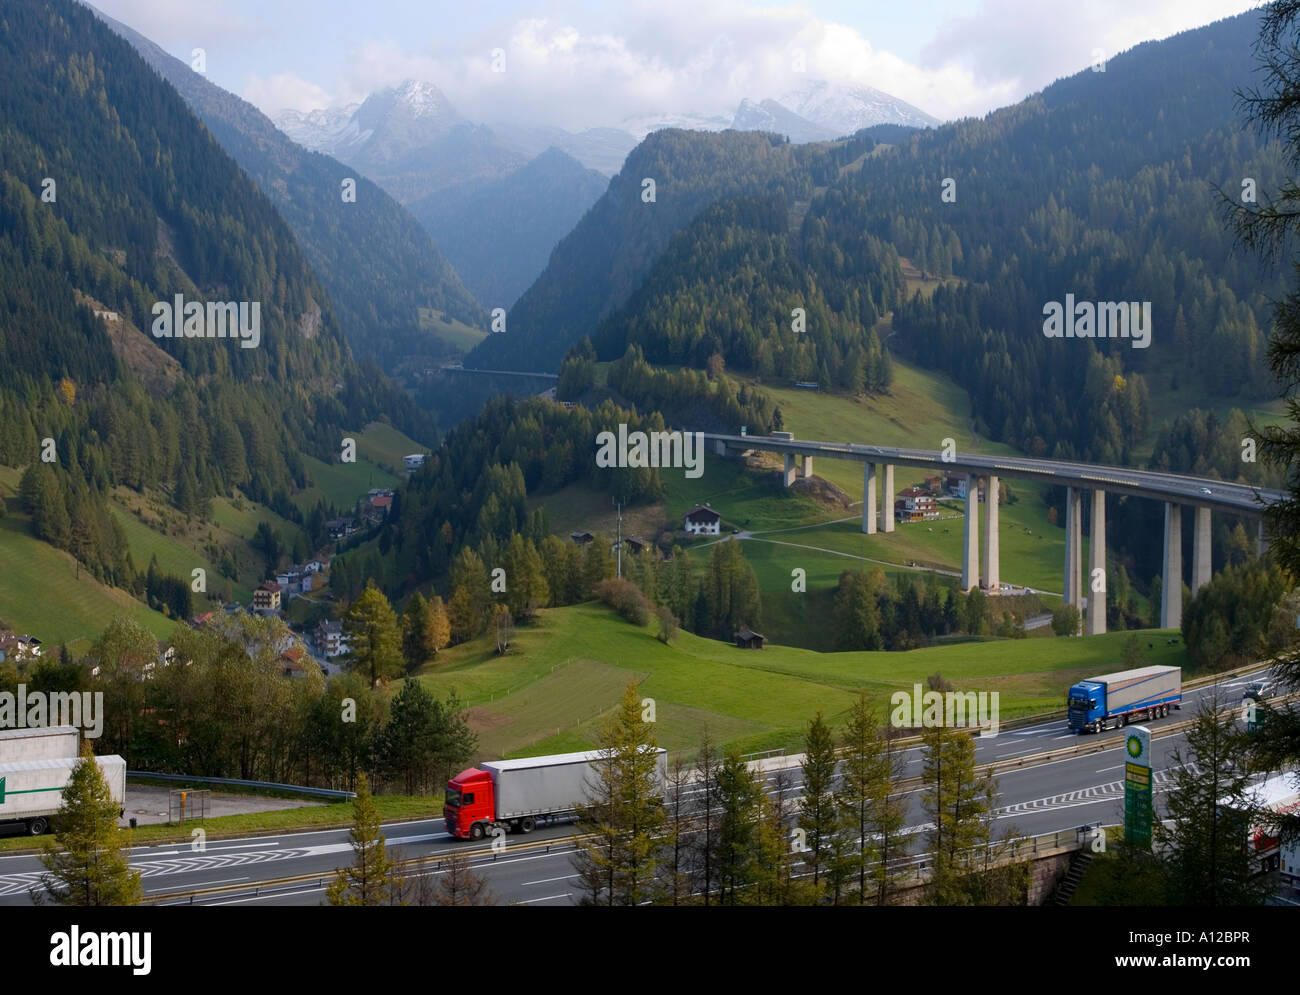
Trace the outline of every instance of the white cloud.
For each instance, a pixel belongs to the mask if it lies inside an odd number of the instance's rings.
[[[280,73],[267,77],[253,75],[248,78],[243,89],[243,98],[270,114],[285,109],[308,111],[324,107],[331,103],[332,97],[324,88],[293,73]]]
[[[547,16],[497,17],[480,9],[477,22],[456,32],[431,31],[405,13],[400,23],[412,27],[405,35],[392,27],[396,12],[384,7],[402,0],[378,0],[369,37],[361,29],[321,66],[323,75],[313,80],[310,66],[269,76],[247,75],[243,95],[265,110],[346,104],[410,77],[435,83],[461,112],[473,120],[529,120],[574,129],[613,124],[638,115],[693,112],[729,118],[742,98],[776,97],[809,76],[874,86],[943,119],[984,113],[1017,100],[1057,78],[1087,67],[1097,47],[1112,55],[1143,40],[1162,37],[1252,7],[1256,0],[1094,0],[1077,4],[1045,3],[1040,0],[977,0],[974,15],[946,19],[932,29],[924,13],[915,16],[918,33],[934,32],[918,60],[908,60],[875,44],[862,29],[824,17],[805,6],[748,6],[740,0],[638,0],[597,8],[580,0],[550,0]],[[492,72],[491,52],[498,47],[506,51],[506,72]],[[118,6],[162,7],[166,0],[115,0]],[[806,74],[791,72],[795,50],[804,52]]]
[[[1090,0],[1086,3],[1044,3],[1039,0],[983,0],[972,16],[950,19],[941,25],[922,54],[921,63],[927,70],[962,65],[980,88],[999,82],[1011,84],[1017,93],[1029,93],[1090,66],[1098,49],[1106,59],[1143,41],[1164,38],[1259,6],[1259,0]]]

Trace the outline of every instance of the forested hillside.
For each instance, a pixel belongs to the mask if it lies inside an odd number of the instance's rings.
[[[6,5],[0,28],[0,394],[0,465],[29,466],[21,492],[38,536],[76,556],[101,579],[124,585],[136,571],[104,498],[112,485],[159,490],[186,514],[201,510],[205,498],[239,489],[256,500],[287,506],[287,493],[308,483],[304,454],[335,459],[346,428],[382,418],[432,442],[429,421],[375,369],[355,366],[329,300],[283,219],[180,99],[124,42],[78,3],[23,0]],[[242,302],[260,307],[260,332],[255,348],[238,338],[154,337],[154,307],[182,293],[186,301]]]
[[[810,194],[813,182],[801,165],[825,154],[822,146],[794,146],[778,136],[746,132],[703,133],[668,129],[651,134],[628,158],[599,201],[556,247],[546,269],[509,312],[506,334],[490,336],[472,352],[469,363],[485,368],[556,370],[565,352],[635,291],[671,239],[704,209],[721,198],[782,188],[788,198]],[[653,179],[653,201],[647,200],[651,190],[643,181]]]
[[[974,399],[975,431],[1033,454],[1127,463],[1152,430],[1154,398],[1177,407],[1181,398],[1245,406],[1271,392],[1263,357],[1268,301],[1281,291],[1280,273],[1233,249],[1222,200],[1281,183],[1276,151],[1239,127],[1234,89],[1250,84],[1257,15],[1247,14],[1115,56],[1102,72],[1084,71],[1011,108],[930,131],[890,135],[899,145],[880,149],[866,132],[846,144],[790,147],[751,135],[663,132],[649,137],[511,313],[509,335],[482,344],[502,362],[544,367],[568,344],[590,334],[601,359],[616,359],[635,343],[650,362],[704,365],[715,353],[731,368],[790,380],[811,378],[846,390],[880,389],[886,346],[956,378]],[[1132,341],[1045,338],[1044,307],[1069,295],[1077,301],[1151,302],[1151,346],[1137,349]],[[946,281],[930,294],[906,294],[899,259]],[[657,203],[641,203],[639,182],[657,176]],[[887,344],[873,326],[888,311],[895,312]],[[685,198],[663,176],[694,177]],[[804,334],[792,324],[792,309],[804,308]]]
[[[472,327],[486,328],[486,315],[420,223],[391,196],[356,170],[326,155],[309,152],[289,140],[258,109],[217,86],[130,28],[105,16],[106,23],[128,40],[148,63],[173,85],[218,140],[281,212],[329,294],[340,325],[354,351],[381,364],[390,373],[404,360],[444,357],[455,352],[419,324],[419,308],[429,308]],[[341,183],[348,178],[355,180],[355,201],[344,201]]]
[[[564,152],[551,148],[508,176],[464,184],[439,191],[409,205],[412,213],[425,225],[480,303],[487,309],[511,307],[545,267],[553,249],[602,194],[608,182],[607,177],[586,168]]]

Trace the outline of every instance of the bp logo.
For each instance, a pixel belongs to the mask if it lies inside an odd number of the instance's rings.
[[[1140,738],[1136,735],[1130,735],[1127,740],[1126,748],[1129,755],[1135,759],[1141,756],[1142,752],[1142,743]]]

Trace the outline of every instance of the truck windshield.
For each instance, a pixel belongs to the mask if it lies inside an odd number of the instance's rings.
[[[461,802],[461,795],[458,790],[448,787],[445,793],[445,805],[449,807],[459,807]]]
[[[1094,707],[1094,703],[1090,699],[1084,698],[1073,697],[1069,699],[1069,708],[1073,709],[1084,710]]]

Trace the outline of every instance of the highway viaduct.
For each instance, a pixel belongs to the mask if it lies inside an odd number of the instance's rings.
[[[962,583],[964,591],[979,586],[991,591],[999,588],[998,500],[984,501],[983,529],[986,539],[980,556],[979,480],[986,480],[986,493],[996,498],[1000,477],[1048,482],[1067,488],[1064,600],[1084,614],[1084,577],[1105,576],[1105,494],[1111,492],[1164,502],[1164,543],[1162,578],[1178,578],[1177,583],[1162,583],[1161,628],[1179,628],[1182,614],[1182,509],[1191,509],[1193,529],[1192,592],[1198,591],[1211,577],[1211,514],[1216,510],[1259,521],[1258,541],[1262,554],[1264,510],[1284,496],[1283,492],[1218,480],[1161,472],[1026,457],[990,456],[795,439],[791,433],[777,432],[770,436],[703,434],[718,456],[733,451],[754,450],[784,455],[783,483],[788,487],[796,480],[796,459],[800,460],[803,477],[812,476],[814,456],[864,463],[863,533],[893,532],[894,468],[900,466],[920,468],[931,474],[966,474]],[[1087,575],[1081,571],[1083,492],[1090,492],[1090,549]],[[1106,632],[1105,611],[1087,611],[1085,631],[1088,635]]]

